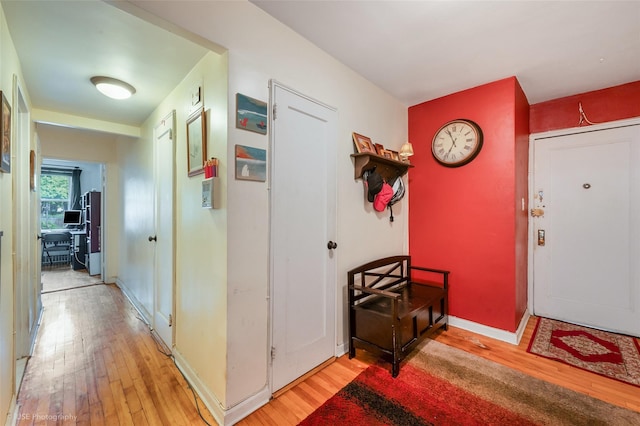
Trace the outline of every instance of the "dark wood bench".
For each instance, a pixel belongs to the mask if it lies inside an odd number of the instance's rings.
[[[440,329],[446,330],[448,326],[448,279],[449,271],[423,267],[411,266],[411,256],[393,256],[370,262],[348,271],[349,335],[349,359],[356,355],[356,347],[369,351],[392,363],[391,375],[395,377],[399,374],[400,363],[417,344]]]

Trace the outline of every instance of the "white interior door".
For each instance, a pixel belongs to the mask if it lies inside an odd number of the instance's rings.
[[[271,100],[277,111],[272,115],[271,208],[271,269],[272,313],[272,391],[279,389],[335,355],[336,270],[335,250],[327,248],[329,241],[335,242],[336,204],[335,148],[336,134],[336,111],[328,107],[272,82]]]
[[[155,224],[156,234],[150,237],[155,245],[155,255],[154,278],[155,288],[153,325],[156,331],[168,348],[172,348],[173,342],[172,328],[174,315],[174,228],[173,224],[174,206],[174,144],[175,110],[162,120],[154,129],[155,151],[154,171],[156,184],[155,205]]]
[[[635,125],[581,133],[535,140],[534,179],[534,206],[540,215],[532,220],[534,235],[534,286],[533,291],[534,313],[538,315],[632,335],[640,335],[640,230],[640,125]]]

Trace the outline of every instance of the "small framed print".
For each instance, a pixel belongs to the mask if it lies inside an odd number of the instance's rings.
[[[356,149],[358,153],[363,153],[368,152],[376,154],[376,149],[370,138],[354,132],[352,136]]]
[[[0,108],[1,110],[0,133],[2,139],[0,146],[0,172],[10,173],[11,169],[11,109],[7,100],[3,92],[0,90],[1,102]]]
[[[239,93],[236,93],[236,127],[240,129],[251,131],[265,135],[267,132],[267,116],[268,114],[267,103]]]
[[[188,118],[186,123],[187,129],[187,169],[189,177],[204,173],[204,163],[207,159],[206,148],[206,112],[201,108],[194,113]]]

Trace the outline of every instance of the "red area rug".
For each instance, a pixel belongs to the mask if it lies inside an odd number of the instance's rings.
[[[299,424],[305,426],[346,425],[350,426],[403,425],[409,426],[428,425],[550,425],[640,424],[640,413],[630,411],[531,377],[509,368],[432,340],[427,340],[402,364],[398,378],[392,378],[388,364],[372,365]]]
[[[628,336],[603,331],[545,318],[539,318],[527,351],[531,353],[555,360],[601,375],[640,387],[640,344],[638,339]]]

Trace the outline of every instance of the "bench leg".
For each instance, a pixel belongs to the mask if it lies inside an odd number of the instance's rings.
[[[355,347],[353,343],[353,339],[351,337],[349,340],[349,359],[351,359],[355,357],[355,353],[356,353]]]
[[[398,342],[398,338],[396,334],[396,328],[394,325],[392,328],[392,342],[393,348],[392,371],[392,377],[397,377],[399,373],[400,363],[400,358],[399,354],[400,350]]]

